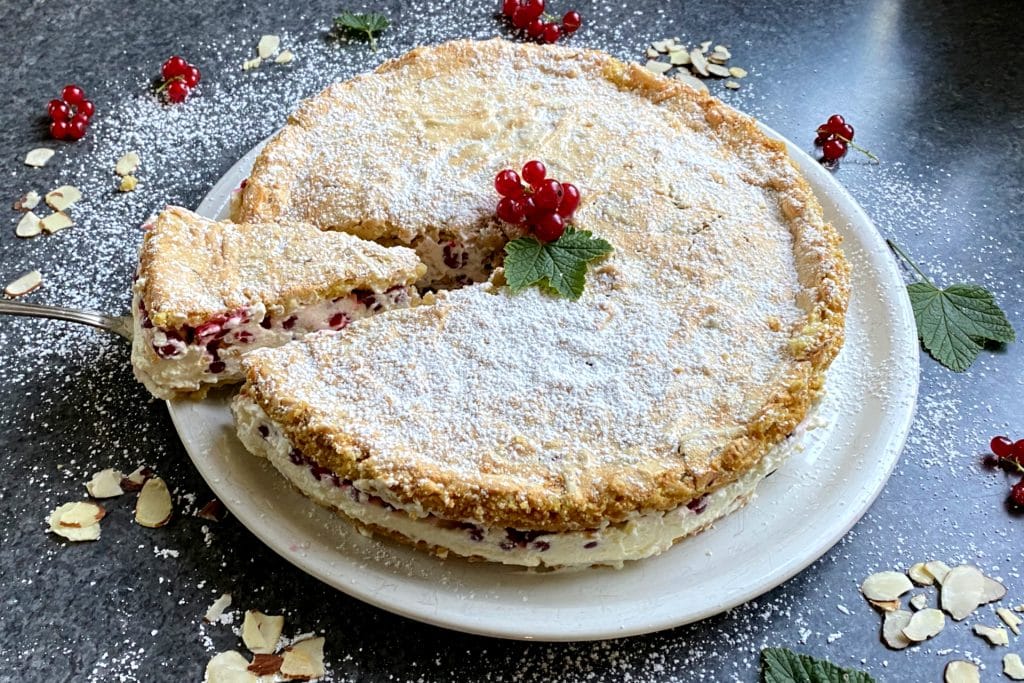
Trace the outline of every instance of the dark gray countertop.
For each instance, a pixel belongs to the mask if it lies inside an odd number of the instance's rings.
[[[730,613],[672,631],[617,641],[556,645],[500,641],[448,632],[390,615],[327,588],[272,553],[232,518],[216,525],[184,514],[163,530],[145,530],[131,523],[131,497],[111,501],[100,543],[67,545],[44,531],[48,510],[84,493],[83,483],[95,470],[149,464],[170,482],[185,513],[211,497],[185,454],[162,403],[151,401],[131,377],[126,346],[116,338],[61,323],[0,319],[0,452],[7,477],[0,487],[0,681],[199,680],[212,652],[241,646],[230,626],[202,626],[200,616],[220,592],[233,592],[236,606],[287,615],[287,631],[324,633],[333,680],[386,681],[755,681],[759,649],[779,644],[871,671],[880,681],[941,681],[944,663],[955,657],[977,658],[987,666],[982,680],[1002,680],[997,652],[959,623],[921,647],[888,652],[877,640],[879,617],[863,603],[856,586],[867,573],[929,559],[975,563],[1007,583],[1013,604],[1024,603],[1024,519],[1003,505],[1010,479],[977,466],[990,435],[1008,432],[1024,438],[1024,358],[1019,345],[983,355],[968,372],[956,376],[924,357],[918,417],[897,471],[867,516],[823,559],[775,591]],[[124,311],[141,221],[168,202],[194,206],[221,174],[250,147],[274,130],[300,98],[421,43],[459,37],[489,37],[501,31],[490,2],[376,2],[395,22],[378,52],[324,40],[330,17],[346,3],[217,1],[164,3],[112,1],[7,3],[0,10],[0,33],[5,49],[0,198],[9,203],[25,192],[72,182],[86,193],[73,230],[24,242],[14,236],[12,210],[0,235],[0,279],[4,284],[31,267],[43,270],[46,284],[31,300]],[[570,43],[596,46],[639,60],[648,41],[677,35],[690,43],[710,39],[731,45],[735,63],[751,71],[742,89],[722,97],[810,149],[814,126],[838,110],[857,126],[857,139],[882,157],[877,167],[851,155],[835,174],[873,217],[882,233],[899,241],[941,282],[976,281],[992,289],[1019,331],[1024,331],[1024,242],[1020,214],[1024,201],[1024,60],[1019,47],[1024,5],[1015,0],[974,4],[899,0],[769,3],[612,3],[579,1],[587,25]],[[100,109],[86,140],[74,145],[49,141],[42,118],[46,102],[68,81],[80,83]],[[183,107],[162,107],[148,93],[162,59],[178,51],[204,70],[202,92]],[[262,33],[277,33],[298,56],[294,65],[241,72]],[[139,190],[128,196],[114,193],[113,163],[127,149],[138,149],[143,159]],[[22,166],[24,152],[43,143],[60,151],[45,169]]]

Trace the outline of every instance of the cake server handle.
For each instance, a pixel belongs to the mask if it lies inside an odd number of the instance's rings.
[[[114,333],[128,340],[133,338],[133,322],[131,316],[112,316],[96,312],[60,307],[18,302],[7,300],[0,300],[0,314],[14,315],[54,319],[84,324]]]

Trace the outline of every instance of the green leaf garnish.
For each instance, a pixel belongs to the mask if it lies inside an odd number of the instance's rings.
[[[585,276],[590,262],[612,252],[612,245],[605,240],[593,237],[589,231],[583,231],[567,226],[563,235],[557,241],[542,243],[534,237],[523,237],[509,242],[505,247],[506,256],[504,264],[506,282],[513,293],[535,284],[566,298],[577,300],[582,294],[585,284]]]
[[[1016,340],[1015,331],[989,291],[979,285],[958,283],[943,289],[938,288],[898,245],[889,240],[888,245],[901,258],[909,264],[922,280],[907,286],[920,339],[925,349],[944,366],[956,372],[962,372],[970,366],[987,342],[1010,343]]]
[[[866,673],[851,669],[845,669],[825,660],[816,659],[806,655],[796,653],[784,648],[767,648],[761,651],[761,671],[762,683],[875,683],[875,679]]]
[[[377,51],[377,43],[376,36],[390,26],[390,21],[385,15],[373,12],[369,13],[355,13],[344,11],[334,19],[335,28],[344,32],[354,34],[361,38],[365,36],[368,40],[373,51]]]

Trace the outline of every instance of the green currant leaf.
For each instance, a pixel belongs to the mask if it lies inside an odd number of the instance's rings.
[[[334,19],[334,24],[337,29],[349,33],[354,33],[360,37],[364,35],[368,39],[373,50],[377,50],[376,34],[380,33],[390,26],[390,21],[385,15],[378,13],[355,13],[344,11]]]
[[[519,238],[508,243],[505,248],[506,256],[504,265],[506,281],[513,293],[535,284],[552,291],[556,295],[575,300],[581,296],[585,286],[585,277],[590,262],[612,252],[612,246],[604,239],[594,238],[590,232],[576,230],[570,226],[558,240],[544,244],[533,237]]]
[[[875,679],[866,673],[851,669],[845,669],[825,660],[817,659],[782,648],[767,648],[761,651],[761,669],[762,683],[875,683]]]
[[[515,239],[506,244],[505,249],[506,255],[504,263],[506,281],[514,294],[529,286],[540,283],[552,274],[554,267],[549,253],[537,239],[531,237]]]

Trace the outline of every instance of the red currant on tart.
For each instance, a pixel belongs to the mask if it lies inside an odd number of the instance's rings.
[[[564,14],[559,25],[557,16],[547,13],[546,0],[503,0],[501,14],[512,23],[513,27],[523,32],[529,37],[545,43],[553,43],[558,41],[561,37],[570,35],[579,29],[582,24],[582,18],[579,12],[575,10],[570,10]]]
[[[580,193],[574,184],[561,182],[547,176],[547,170],[544,164],[536,159],[526,163],[518,174],[512,169],[502,170],[496,175],[494,185],[501,198],[496,207],[496,216],[504,222],[523,226],[541,242],[550,242],[560,238],[579,205]]]
[[[877,162],[878,157],[866,149],[853,142],[855,132],[853,126],[845,121],[844,117],[839,114],[832,114],[826,122],[818,127],[816,131],[815,145],[822,148],[822,161],[828,164],[834,164],[847,154],[848,148],[852,147]]]
[[[60,140],[77,140],[82,138],[86,133],[90,120],[95,112],[95,105],[86,98],[84,90],[77,85],[69,84],[62,89],[60,98],[49,100],[47,107],[47,114],[51,121],[49,128],[51,136]]]
[[[201,80],[201,73],[199,69],[180,56],[174,55],[166,60],[161,67],[161,85],[156,89],[158,93],[163,92],[168,101],[174,103],[184,102]]]

